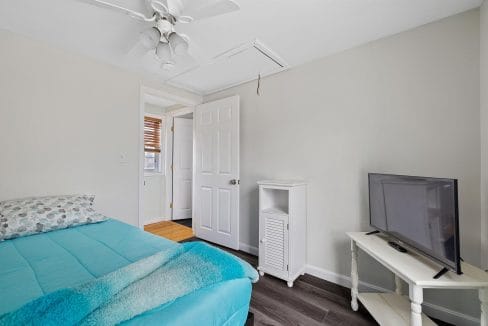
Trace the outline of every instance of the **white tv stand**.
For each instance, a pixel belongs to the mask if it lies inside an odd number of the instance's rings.
[[[437,325],[422,312],[423,288],[452,289],[478,289],[481,306],[481,326],[488,326],[488,273],[478,268],[463,262],[461,266],[463,274],[459,275],[451,271],[436,279],[432,278],[442,268],[430,260],[414,252],[402,253],[389,246],[383,236],[375,234],[368,235],[364,232],[351,232],[347,233],[351,240],[351,250],[352,254],[351,271],[352,284],[351,293],[352,298],[351,306],[354,311],[358,311],[358,299],[363,304],[380,325],[407,325],[414,326]],[[395,274],[396,289],[394,293],[358,293],[358,265],[357,261],[358,247]],[[408,298],[402,295],[401,284],[401,279],[409,284]]]

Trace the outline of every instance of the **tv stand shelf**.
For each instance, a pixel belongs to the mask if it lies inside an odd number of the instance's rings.
[[[442,267],[423,256],[412,251],[402,253],[389,246],[385,237],[380,234],[374,234],[368,235],[364,232],[351,232],[347,234],[351,240],[351,250],[352,254],[351,273],[352,283],[351,294],[352,298],[351,305],[354,311],[358,309],[358,299],[367,308],[380,325],[409,325],[413,326],[428,325],[435,325],[429,318],[422,313],[423,288],[449,289],[478,289],[481,303],[481,326],[488,326],[488,273],[467,263],[462,262],[461,267],[463,274],[459,275],[451,271],[436,279],[433,278]],[[395,282],[397,286],[395,293],[358,293],[358,268],[357,257],[358,247],[395,274]],[[409,284],[409,297],[402,296],[400,278]]]

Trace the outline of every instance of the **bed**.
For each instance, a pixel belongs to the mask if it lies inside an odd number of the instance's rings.
[[[109,219],[102,222],[21,237],[0,242],[0,316],[18,309],[27,303],[61,289],[75,287],[97,279],[169,248],[176,248],[183,245],[145,232],[137,228],[113,219]],[[148,325],[152,324],[165,325],[243,325],[247,317],[252,286],[250,278],[239,278],[218,283],[202,288],[145,312],[132,319],[123,322],[124,325]]]

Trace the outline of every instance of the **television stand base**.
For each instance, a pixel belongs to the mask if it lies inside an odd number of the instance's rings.
[[[443,275],[449,271],[448,269],[444,267],[444,268],[441,269],[437,274],[433,276],[434,279],[438,279]]]
[[[380,231],[376,230],[368,232],[367,231],[366,235],[370,235],[380,233]]]
[[[444,266],[437,265],[425,257],[416,254],[408,255],[391,249],[384,237],[376,235],[365,236],[365,232],[350,232],[346,234],[351,240],[351,306],[354,311],[358,310],[361,303],[381,325],[410,326],[435,326],[434,322],[422,313],[423,307],[424,289],[430,289],[435,288],[437,292],[443,289],[451,289],[456,290],[474,289],[478,290],[481,326],[488,326],[488,274],[480,269],[465,262],[461,263],[461,269],[465,271],[463,275],[455,275],[453,271],[437,280],[432,276]],[[396,288],[394,293],[360,293],[359,288],[359,272],[358,267],[362,267],[357,258],[364,258],[363,255],[368,255],[396,276]],[[402,280],[408,284],[408,291],[404,291],[404,283],[399,281]],[[469,303],[476,306],[475,302]]]
[[[393,241],[389,241],[388,244],[392,247],[398,251],[403,253],[407,253],[408,252],[406,248]]]

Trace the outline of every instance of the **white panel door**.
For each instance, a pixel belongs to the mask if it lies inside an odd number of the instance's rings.
[[[235,96],[200,105],[196,107],[194,115],[195,123],[195,163],[194,216],[194,229],[197,237],[225,246],[235,249],[239,249],[239,97]]]
[[[191,119],[180,118],[174,117],[173,148],[173,202],[172,219],[175,220],[190,218],[192,217],[192,178],[193,156],[193,120]]]

